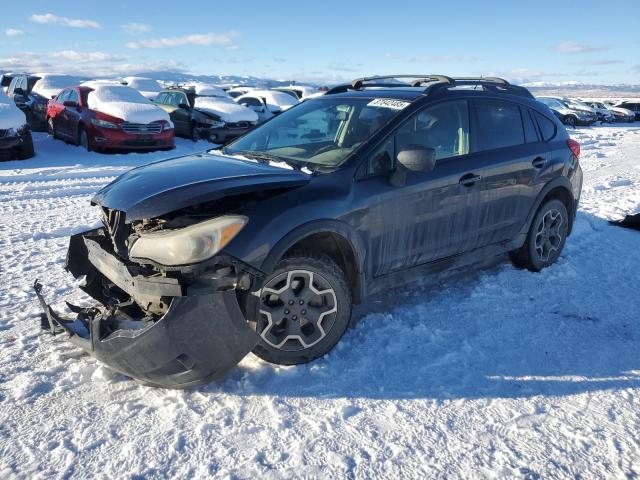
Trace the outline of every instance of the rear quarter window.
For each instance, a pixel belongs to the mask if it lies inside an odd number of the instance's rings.
[[[534,143],[540,141],[533,119],[532,119],[530,110],[526,108],[521,108],[522,117],[526,143]]]
[[[551,140],[555,136],[556,132],[556,126],[554,122],[545,116],[534,110],[534,116],[539,127],[544,142]]]

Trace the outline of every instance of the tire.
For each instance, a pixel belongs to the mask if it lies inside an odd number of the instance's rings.
[[[189,137],[193,142],[197,142],[200,138],[198,133],[197,128],[195,123],[192,123],[191,126],[190,130]]]
[[[85,128],[81,127],[80,126],[78,133],[78,146],[85,148],[88,152],[92,151],[92,148],[89,142],[88,134]]]
[[[267,362],[278,364],[287,365],[306,363],[326,354],[335,346],[345,332],[350,322],[352,305],[351,293],[346,281],[344,273],[333,260],[326,256],[303,251],[299,251],[288,255],[279,262],[273,272],[266,278],[259,297],[249,294],[247,312],[252,312],[251,316],[260,340],[252,352]]]
[[[35,155],[33,140],[31,133],[29,131],[29,134],[23,143],[18,148],[18,158],[21,160],[25,160],[31,158]]]
[[[565,119],[564,123],[569,126],[574,127],[576,126],[577,119],[576,117],[572,115],[569,115],[565,117]]]
[[[526,241],[520,249],[510,252],[511,261],[517,268],[525,268],[533,272],[537,272],[553,264],[559,257],[564,247],[569,229],[569,216],[565,205],[560,200],[554,199],[548,201],[541,206],[536,214],[528,232]]]

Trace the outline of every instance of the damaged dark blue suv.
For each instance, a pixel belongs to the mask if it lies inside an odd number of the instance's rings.
[[[35,287],[43,307],[43,327],[55,332],[66,332],[72,341],[115,369],[149,385],[179,388],[204,383],[224,374],[251,351],[271,363],[294,364],[310,361],[330,351],[348,327],[352,306],[375,293],[437,271],[456,268],[508,252],[515,266],[537,272],[557,260],[571,231],[581,189],[580,149],[550,110],[524,89],[497,78],[454,78],[426,75],[364,78],[332,89],[323,96],[297,105],[220,150],[161,161],[129,171],[97,193],[92,202],[103,211],[104,227],[71,237],[66,269],[84,280],[81,288],[100,303],[89,309],[70,305],[76,316],[60,316],[47,305],[38,282]]]

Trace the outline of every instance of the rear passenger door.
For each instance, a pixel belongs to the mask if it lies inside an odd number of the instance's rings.
[[[482,175],[481,187],[479,235],[479,244],[484,246],[509,240],[514,237],[522,225],[537,194],[535,180],[548,163],[548,150],[540,138],[529,109],[509,101],[494,99],[476,99],[472,102],[473,108],[473,118],[471,142],[478,168]]]

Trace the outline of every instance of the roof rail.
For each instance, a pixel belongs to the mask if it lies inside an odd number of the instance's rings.
[[[349,90],[358,90],[367,87],[386,87],[390,88],[411,86],[415,87],[420,86],[424,83],[437,81],[447,83],[452,83],[452,79],[443,75],[423,74],[400,74],[396,75],[373,76],[358,78],[349,83],[342,84],[335,86],[328,90],[325,94],[343,93]],[[381,80],[400,79],[407,78],[414,79],[414,81],[409,83],[378,82]],[[368,83],[370,82],[377,82],[375,83]]]
[[[408,85],[412,87],[419,87],[428,83],[423,93],[430,94],[442,89],[459,86],[480,86],[487,90],[498,93],[508,93],[529,98],[534,98],[532,94],[524,87],[513,85],[503,78],[495,77],[450,77],[442,75],[412,75],[402,74],[400,75],[390,75],[365,77],[356,79],[349,83],[338,85],[327,91],[325,95],[340,93],[344,93],[350,90],[358,90],[367,87],[406,87],[407,83],[392,83],[378,82],[381,80],[409,78],[415,79]]]

